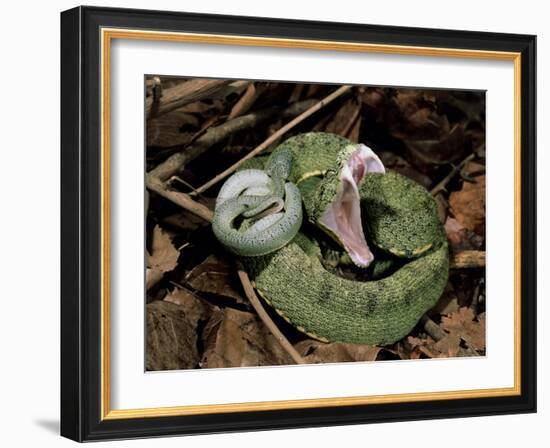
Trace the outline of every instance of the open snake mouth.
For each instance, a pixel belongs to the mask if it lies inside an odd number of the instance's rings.
[[[367,146],[359,144],[344,164],[339,175],[339,183],[335,198],[322,215],[320,221],[343,245],[352,260],[357,266],[366,267],[373,261],[374,257],[366,241],[361,220],[361,215],[359,186],[367,173],[385,173],[385,169],[381,161],[375,153]]]

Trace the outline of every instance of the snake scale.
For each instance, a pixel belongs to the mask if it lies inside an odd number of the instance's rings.
[[[393,343],[410,333],[423,314],[435,304],[447,283],[449,266],[447,241],[443,227],[439,221],[434,200],[425,188],[398,173],[386,170],[380,160],[370,148],[333,134],[312,132],[294,136],[280,144],[270,155],[253,158],[223,185],[217,199],[213,225],[214,234],[228,250],[240,256],[259,293],[279,314],[303,333],[322,341],[384,345]],[[354,272],[353,279],[345,275],[346,270]]]

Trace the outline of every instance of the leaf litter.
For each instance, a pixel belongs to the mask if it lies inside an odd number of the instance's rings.
[[[151,370],[233,367],[293,364],[292,360],[250,306],[237,278],[232,258],[220,248],[205,221],[151,192],[147,226],[146,369]],[[485,99],[482,93],[359,86],[302,123],[284,137],[313,130],[332,132],[373,147],[387,167],[413,179],[429,189],[433,188],[470,154],[474,159],[449,180],[435,196],[440,218],[445,227],[452,252],[485,250],[485,186],[484,121]],[[420,322],[406,338],[386,347],[318,342],[299,332],[265,306],[279,328],[307,363],[360,362],[464,356],[483,356],[485,352],[485,329],[484,268],[451,269],[449,282],[440,300],[427,315],[441,338],[435,339]],[[189,146],[206,131],[232,117],[267,109],[282,110],[291,103],[321,99],[333,90],[334,86],[269,82],[253,83],[236,81],[214,98],[199,100],[147,121],[147,171],[153,169],[176,150]],[[274,115],[248,130],[232,133],[215,144],[170,180],[171,189],[187,193],[242,157],[289,120]],[[217,190],[213,189],[195,199],[211,208]],[[159,77],[164,89],[188,80]]]

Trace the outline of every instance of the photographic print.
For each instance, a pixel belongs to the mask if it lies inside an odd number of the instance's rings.
[[[485,91],[385,86],[317,84],[256,80],[187,78],[149,75],[145,77],[145,258],[145,358],[147,371],[401,360],[485,356]]]
[[[87,7],[77,7],[61,14],[61,236],[61,434],[79,441],[305,427],[536,412],[536,36],[482,32]]]

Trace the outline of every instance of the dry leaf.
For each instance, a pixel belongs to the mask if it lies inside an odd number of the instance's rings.
[[[199,355],[197,349],[197,322],[190,319],[183,307],[164,301],[156,301],[146,305],[146,370],[152,371],[157,370],[170,370],[196,368],[199,363]]]
[[[185,283],[197,291],[214,294],[231,298],[240,303],[247,303],[236,285],[239,284],[235,276],[234,268],[226,261],[214,255],[212,255],[194,268],[190,273],[186,275]]]
[[[480,249],[483,245],[483,239],[480,235],[465,227],[458,221],[454,218],[448,216],[445,224],[445,228],[448,240],[453,251],[472,250]]]
[[[386,95],[384,89],[380,88],[367,88],[362,90],[360,97],[363,104],[372,108],[377,108],[386,100]]]
[[[153,231],[151,253],[148,257],[148,268],[146,275],[146,279],[147,289],[149,289],[160,280],[165,273],[174,269],[177,265],[179,253],[172,243],[170,236],[157,225],[156,225]]]
[[[461,190],[451,193],[449,200],[451,210],[454,216],[459,223],[466,228],[476,233],[481,236],[485,236],[485,174],[474,178],[475,182],[464,182]]]
[[[453,263],[460,257],[484,250],[484,207],[471,211],[476,191],[484,181],[485,103],[483,95],[473,92],[370,87],[354,87],[354,96],[344,97],[316,114],[310,121],[288,133],[328,130],[369,145],[380,155],[386,167],[395,170],[429,188],[437,184],[451,168],[471,153],[477,154],[476,162],[470,162],[460,171],[466,181],[460,183],[458,174],[436,198],[439,216],[447,231]],[[233,265],[212,255],[218,249],[206,222],[152,195],[150,211],[163,228],[154,228],[163,237],[167,254],[163,257],[153,246],[148,262],[147,284],[155,283],[165,276],[180,283],[177,289],[167,293],[165,287],[149,289],[148,299],[164,304],[150,303],[147,314],[154,338],[148,341],[148,347],[158,347],[159,352],[153,363],[157,368],[186,368],[285,364],[292,362],[255,314],[243,312],[249,304],[243,298]],[[447,288],[439,301],[429,314],[436,329],[418,326],[413,332],[416,338],[407,338],[385,348],[346,344],[325,344],[304,338],[282,322],[281,329],[310,363],[366,361],[400,358],[407,359],[484,355],[485,315],[472,316],[461,306],[483,311],[484,305],[479,286],[483,279],[483,269],[453,269]],[[309,98],[313,104],[333,90],[333,86],[309,84],[266,83],[260,99],[253,101],[258,92],[248,82],[239,81],[211,99],[189,104],[162,116],[148,120],[147,138],[148,146],[147,169],[153,169],[171,153],[169,146],[187,144],[188,134],[197,138],[212,125],[254,109],[279,110],[288,103]],[[239,159],[289,121],[289,117],[275,112],[272,117],[247,132],[235,132],[206,157],[198,158],[177,176],[195,187],[214,175],[213,168],[225,166]],[[179,257],[170,240],[169,229],[178,233],[177,241],[188,244]],[[183,80],[162,77],[163,90],[178,84]],[[187,192],[192,188],[172,178],[172,188]],[[196,200],[214,201],[216,189]],[[148,80],[147,93],[149,98],[152,83]],[[467,181],[472,178],[479,182],[475,185]]]
[[[336,114],[332,118],[326,127],[325,131],[337,134],[345,137],[351,129],[360,112],[360,106],[353,97],[345,102]]]
[[[170,302],[180,306],[184,311],[188,318],[193,322],[203,321],[210,317],[211,313],[216,308],[203,300],[191,291],[181,288],[177,288],[165,296],[164,301]]]
[[[446,316],[442,316],[441,327],[447,335],[438,341],[434,341],[429,335],[425,339],[408,336],[407,341],[410,345],[413,351],[420,352],[430,358],[454,357],[459,356],[477,356],[485,350],[485,318],[484,314],[476,317],[473,311],[470,308],[462,307]],[[463,340],[466,344],[467,348],[460,347]]]
[[[147,120],[147,146],[162,147],[169,147],[187,144],[198,128],[199,124],[198,120],[194,115],[176,110],[153,119]],[[185,133],[183,129],[189,129]]]
[[[430,186],[432,182],[431,178],[412,167],[410,163],[402,157],[391,152],[387,151],[377,151],[376,151],[381,159],[385,167],[395,171],[413,180],[426,187]]]
[[[411,358],[412,359],[419,358],[421,353],[430,358],[442,358],[455,357],[458,355],[460,348],[460,337],[454,334],[452,335],[447,335],[438,341],[434,341],[429,335],[424,339],[412,337],[408,337],[407,341],[411,346],[413,350],[411,354]],[[412,353],[417,353],[414,357]]]
[[[435,358],[439,357],[439,353],[436,353],[430,349],[435,342],[429,335],[425,338],[421,338],[410,336],[407,339],[407,343],[410,347],[409,354],[410,352],[410,359],[417,359],[424,355],[430,358]]]
[[[453,313],[459,309],[459,305],[458,298],[454,290],[453,285],[449,282],[446,286],[444,291],[442,295],[436,304],[429,312],[430,316],[437,315],[447,315]]]
[[[485,349],[485,315],[484,313],[477,317],[477,321],[473,310],[467,307],[463,307],[447,316],[442,317],[441,327],[451,335],[455,335],[461,338],[472,350],[481,351]]]
[[[294,364],[277,340],[255,314],[240,311],[230,308],[225,309],[216,311],[206,326],[204,332],[204,342],[205,350],[201,363],[201,368],[240,367]]]
[[[442,135],[435,133],[428,138],[409,138],[410,133],[400,131],[393,134],[405,143],[409,155],[408,159],[416,166],[427,170],[431,169],[435,166],[451,163],[455,163],[464,158],[469,149],[468,140],[463,124],[456,124],[449,132]]]
[[[209,223],[203,219],[192,213],[186,211],[182,211],[169,216],[165,218],[163,222],[172,226],[174,226],[183,231],[193,231],[201,227],[209,225]]]
[[[359,115],[348,133],[346,137],[351,141],[355,143],[359,143],[360,137],[360,132],[362,123],[362,119],[360,115]]]
[[[331,343],[323,343],[312,340],[304,340],[295,345],[296,350],[300,353],[307,363],[328,363],[345,362],[368,361],[375,361],[382,348],[374,346],[359,344]]]

